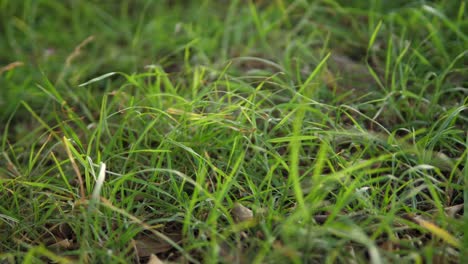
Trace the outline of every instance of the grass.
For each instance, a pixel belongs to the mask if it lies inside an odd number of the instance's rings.
[[[468,26],[465,1],[454,1],[322,1],[121,1],[103,4],[96,1],[22,1],[0,0],[0,108],[1,130],[0,167],[0,262],[5,263],[73,262],[84,263],[144,263],[158,259],[169,262],[194,263],[460,263],[468,257],[467,218],[468,181],[467,86]]]

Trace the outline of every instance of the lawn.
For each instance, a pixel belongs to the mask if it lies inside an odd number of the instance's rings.
[[[466,1],[451,0],[428,1],[342,0],[244,0],[156,1],[144,0],[96,1],[0,0],[0,263],[462,263],[468,259],[468,204],[468,19]]]

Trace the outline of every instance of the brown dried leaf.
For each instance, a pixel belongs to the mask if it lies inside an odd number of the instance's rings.
[[[167,252],[173,248],[171,244],[164,240],[159,238],[154,238],[146,236],[141,236],[133,241],[135,249],[139,257],[149,257],[153,254],[157,254]],[[180,234],[166,234],[169,238],[175,242],[179,242],[182,238]]]
[[[136,250],[139,257],[148,257],[152,255],[153,254],[161,253],[169,251],[172,247],[171,245],[163,241],[157,241],[150,238],[142,238],[134,241],[135,247]]]
[[[448,216],[453,218],[464,208],[464,204],[458,204],[460,205],[456,205],[444,208],[445,211]]]
[[[147,264],[164,264],[164,262],[159,259],[156,255],[152,254],[150,256],[149,262],[148,260]]]
[[[49,247],[55,249],[59,249],[61,250],[65,249],[69,249],[73,247],[73,241],[68,239],[62,239],[64,240],[60,240],[55,243],[50,245]]]
[[[235,222],[238,223],[248,221],[253,219],[253,211],[239,203],[236,202],[234,205],[232,210],[231,211],[232,217],[233,217]]]

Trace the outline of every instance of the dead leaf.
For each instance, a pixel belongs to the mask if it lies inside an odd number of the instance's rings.
[[[157,254],[167,252],[173,248],[171,244],[164,240],[158,238],[154,238],[146,236],[141,236],[136,239],[132,241],[139,257],[149,257],[153,254]],[[181,241],[182,237],[180,234],[166,234],[167,238],[168,237],[176,243]]]
[[[458,214],[459,217],[459,212],[464,208],[464,204],[457,204],[459,205],[455,205],[447,207],[444,208],[444,211],[447,216],[452,218],[456,218]],[[429,213],[435,216],[440,211],[437,209],[432,209],[426,212]]]
[[[232,217],[233,217],[235,222],[238,223],[248,221],[253,219],[253,211],[239,203],[236,202],[234,205],[232,210],[231,211]]]
[[[149,262],[148,260],[147,264],[164,264],[164,262],[159,259],[156,255],[152,254],[150,256]]]
[[[72,248],[73,244],[73,241],[68,239],[62,239],[64,240],[59,240],[59,241],[55,243],[50,245],[49,247],[51,248],[58,249],[68,249]]]
[[[455,218],[457,214],[458,213],[464,208],[464,204],[458,204],[460,205],[456,205],[444,208],[444,209],[446,213],[449,217]]]

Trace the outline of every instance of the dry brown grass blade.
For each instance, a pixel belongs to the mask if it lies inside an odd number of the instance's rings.
[[[410,216],[410,219],[422,227],[427,230],[436,237],[440,238],[441,239],[452,246],[456,248],[461,248],[461,242],[455,237],[447,231],[444,229],[435,224],[430,221],[424,219],[420,216]]]
[[[75,47],[74,51],[67,57],[66,62],[66,67],[69,67],[74,59],[80,55],[81,54],[81,50],[88,44],[94,40],[94,36],[92,35],[91,35],[80,43],[79,45]]]
[[[20,61],[16,61],[14,62],[13,62],[7,65],[0,68],[0,75],[4,72],[9,71],[13,69],[24,65],[24,63]]]

